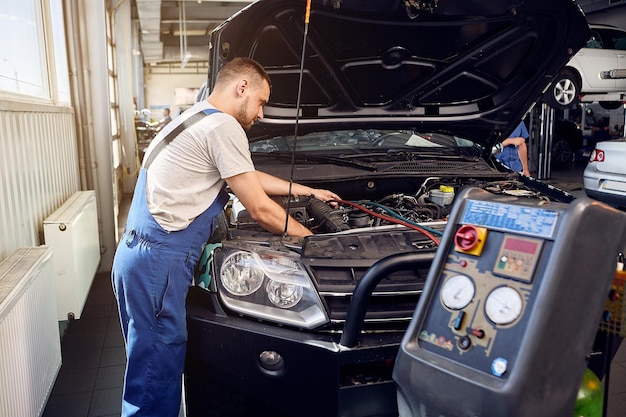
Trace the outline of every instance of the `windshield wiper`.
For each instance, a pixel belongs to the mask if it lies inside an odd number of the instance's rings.
[[[403,149],[388,149],[386,156],[389,158],[406,160],[429,159],[433,158],[436,159],[449,159],[469,161],[475,162],[481,159],[477,156],[471,156],[455,153],[450,155],[450,150],[442,147],[439,152],[430,149],[426,152],[422,151],[414,151]]]

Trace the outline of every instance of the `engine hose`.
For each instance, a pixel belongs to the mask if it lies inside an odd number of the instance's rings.
[[[337,232],[351,229],[349,225],[340,214],[335,211],[326,203],[316,198],[310,198],[307,205],[307,210],[309,213],[324,230],[328,230],[330,232]]]
[[[405,221],[392,217],[380,214],[368,209],[361,205],[350,201],[340,200],[336,200],[337,202],[354,207],[373,216],[387,221],[391,223],[400,224],[420,232],[426,236],[434,242],[438,246],[441,241],[430,232],[424,228],[418,225]]]

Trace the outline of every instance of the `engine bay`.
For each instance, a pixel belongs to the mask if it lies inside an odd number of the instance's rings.
[[[494,194],[515,196],[547,201],[553,200],[548,195],[532,189],[523,182],[517,179],[484,180],[468,179],[464,181],[437,177],[428,177],[417,183],[413,193],[399,192],[381,195],[377,198],[361,199],[344,199],[337,201],[338,206],[334,208],[313,196],[273,197],[293,218],[317,234],[336,233],[392,225],[400,225],[419,230],[428,230],[427,224],[445,222],[451,211],[455,196],[464,188],[470,186],[482,188]],[[241,231],[263,232],[261,226],[254,222],[243,205],[235,197],[233,201],[229,218],[231,228]]]

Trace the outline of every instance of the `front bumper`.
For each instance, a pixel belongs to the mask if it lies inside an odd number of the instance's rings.
[[[191,380],[187,375],[186,384],[222,384],[253,399],[260,404],[265,403],[274,406],[279,402],[281,410],[290,416],[306,417],[333,416],[359,417],[374,416],[397,416],[396,392],[392,372],[402,333],[364,334],[356,346],[351,348],[343,347],[340,343],[340,335],[308,332],[271,325],[235,316],[228,316],[219,310],[218,297],[197,287],[192,287],[189,294],[187,315],[189,336],[187,348],[187,367],[200,365],[207,370],[207,378],[195,375]],[[265,350],[279,353],[283,359],[282,366],[268,370],[262,366],[259,357]]]

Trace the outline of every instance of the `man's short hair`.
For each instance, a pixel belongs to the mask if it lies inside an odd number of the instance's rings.
[[[254,88],[256,88],[260,86],[263,80],[266,80],[271,90],[271,82],[269,76],[261,64],[252,59],[244,57],[237,57],[223,65],[216,78],[216,87],[228,84],[229,83],[243,75],[248,79]]]

